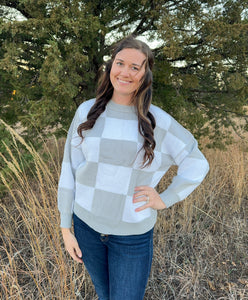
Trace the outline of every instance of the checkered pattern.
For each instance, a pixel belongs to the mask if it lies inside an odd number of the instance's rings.
[[[132,199],[135,186],[146,185],[155,187],[171,165],[179,165],[178,174],[174,178],[172,183],[160,196],[168,207],[188,196],[200,183],[208,172],[208,164],[205,158],[198,148],[197,143],[193,136],[169,115],[158,107],[152,105],[150,109],[156,120],[157,124],[154,133],[156,142],[155,157],[151,166],[141,169],[144,153],[142,149],[143,139],[138,130],[138,122],[135,107],[120,105],[110,101],[92,129],[84,132],[84,137],[83,143],[77,133],[77,128],[79,124],[85,121],[89,110],[94,103],[95,99],[82,103],[76,113],[68,133],[63,160],[58,193],[58,203],[61,216],[61,227],[71,227],[71,220],[73,212],[95,230],[102,233],[123,235],[144,233],[153,227],[156,221],[156,211],[150,208],[136,213],[135,208],[145,203],[133,204]]]

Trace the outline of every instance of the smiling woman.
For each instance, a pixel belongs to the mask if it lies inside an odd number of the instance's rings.
[[[132,100],[132,96],[139,87],[141,83],[141,79],[142,79],[145,73],[145,68],[144,63],[146,59],[145,55],[141,51],[134,49],[123,49],[117,54],[113,63],[110,74],[110,79],[113,86],[114,90],[112,97],[112,100],[117,103],[125,105],[130,105]]]
[[[187,197],[203,180],[208,171],[208,163],[197,147],[197,142],[191,134],[164,111],[152,104],[152,80],[153,54],[146,44],[129,36],[117,44],[113,51],[111,59],[107,62],[100,79],[96,97],[81,104],[76,113],[70,128],[66,142],[58,193],[58,204],[61,217],[62,232],[66,249],[74,260],[84,263],[90,274],[100,300],[143,300],[150,271],[153,253],[153,230],[157,216],[157,210],[168,208]],[[159,195],[155,188],[160,180],[172,165],[178,165],[178,173],[169,187]],[[70,232],[73,218],[75,235]]]

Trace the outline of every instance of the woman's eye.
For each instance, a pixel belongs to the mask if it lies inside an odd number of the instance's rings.
[[[139,71],[139,68],[135,67],[133,67],[131,68],[135,71]]]
[[[115,63],[120,66],[123,65],[123,64],[124,63],[120,62]]]

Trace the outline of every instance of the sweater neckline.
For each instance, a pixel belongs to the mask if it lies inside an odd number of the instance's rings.
[[[110,109],[115,111],[124,112],[131,112],[135,113],[136,111],[136,107],[132,105],[125,105],[119,104],[115,102],[112,99],[108,102],[107,107]]]

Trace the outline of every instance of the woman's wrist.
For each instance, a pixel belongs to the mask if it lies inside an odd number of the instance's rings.
[[[71,232],[70,228],[61,228],[62,234],[65,235],[72,233]]]

